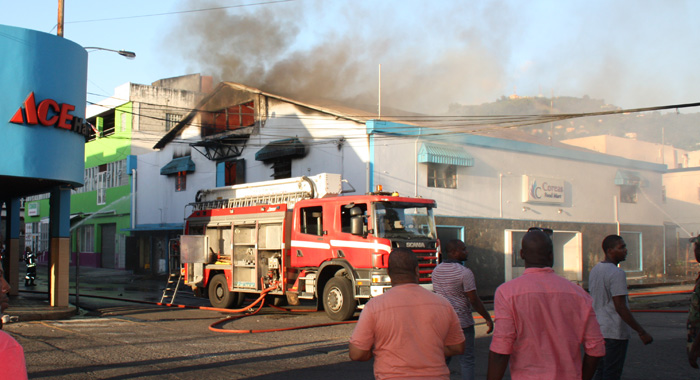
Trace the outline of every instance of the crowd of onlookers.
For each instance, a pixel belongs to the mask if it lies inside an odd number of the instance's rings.
[[[350,339],[349,354],[351,359],[363,361],[374,358],[374,374],[377,379],[433,378],[450,379],[450,356],[459,356],[462,379],[475,379],[474,339],[475,335],[473,314],[474,310],[484,318],[488,334],[493,332],[487,367],[487,380],[501,380],[509,367],[511,379],[563,380],[567,379],[602,380],[621,379],[629,341],[633,330],[645,345],[653,342],[652,336],[637,322],[629,308],[626,273],[617,265],[627,257],[626,242],[617,234],[604,237],[602,244],[604,259],[589,272],[589,294],[583,288],[556,274],[553,269],[552,229],[533,227],[523,236],[520,254],[526,265],[522,275],[499,286],[494,297],[494,321],[477,295],[473,272],[464,265],[468,254],[465,243],[459,240],[448,241],[443,247],[443,261],[432,271],[433,293],[421,287],[418,280],[418,262],[414,253],[407,249],[396,249],[390,253],[388,270],[393,289],[367,303]],[[700,275],[692,295],[688,323],[688,363],[696,369],[700,352]],[[700,242],[693,238],[696,259],[700,262]]]

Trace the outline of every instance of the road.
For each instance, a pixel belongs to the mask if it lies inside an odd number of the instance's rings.
[[[302,378],[307,380],[335,378],[340,379],[372,379],[372,362],[351,362],[348,358],[347,343],[355,324],[346,324],[287,331],[249,334],[213,332],[208,327],[229,315],[217,311],[194,309],[173,308],[86,297],[81,297],[81,305],[93,310],[71,320],[11,323],[3,327],[24,346],[30,379],[125,379],[129,378],[152,379],[263,379]],[[635,317],[654,337],[654,344],[645,347],[635,336],[630,345],[622,379],[697,379],[700,372],[689,367],[685,354],[685,313],[665,313],[635,313]],[[223,323],[219,327],[231,330],[260,330],[330,323],[323,312],[287,313],[265,307],[259,314]],[[677,310],[686,309],[684,296],[660,296],[646,297],[644,302],[632,300],[632,309],[647,309],[665,305]],[[136,298],[142,285],[136,284],[106,288],[102,285],[86,284],[83,294],[98,293]],[[485,335],[485,326],[477,325],[477,378],[485,378],[490,337]],[[205,305],[205,301],[183,296],[178,302]],[[452,361],[453,379],[459,379],[457,361]],[[142,298],[150,300],[161,298],[151,293],[141,293]]]

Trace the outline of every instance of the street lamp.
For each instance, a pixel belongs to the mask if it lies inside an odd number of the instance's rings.
[[[133,59],[137,56],[134,52],[123,50],[116,50],[98,47],[85,47],[84,49],[89,50],[87,49],[96,50],[100,50],[114,52],[129,59]]]

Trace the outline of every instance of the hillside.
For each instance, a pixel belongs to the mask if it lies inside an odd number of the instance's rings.
[[[552,134],[555,141],[573,138],[606,134],[623,137],[635,135],[638,140],[660,143],[665,139],[665,143],[686,150],[700,150],[700,114],[691,109],[679,112],[654,112],[614,115],[599,117],[587,117],[525,127],[521,127],[521,130],[530,134],[548,136]],[[502,97],[495,102],[478,105],[470,105],[450,104],[447,115],[454,116],[530,115],[594,112],[619,109],[619,107],[607,104],[603,100],[590,98],[562,97],[549,98],[543,97],[520,97],[512,98]]]

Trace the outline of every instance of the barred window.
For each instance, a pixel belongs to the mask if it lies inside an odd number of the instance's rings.
[[[173,128],[181,121],[182,117],[182,115],[178,114],[166,113],[165,118],[165,131],[169,131]]]

